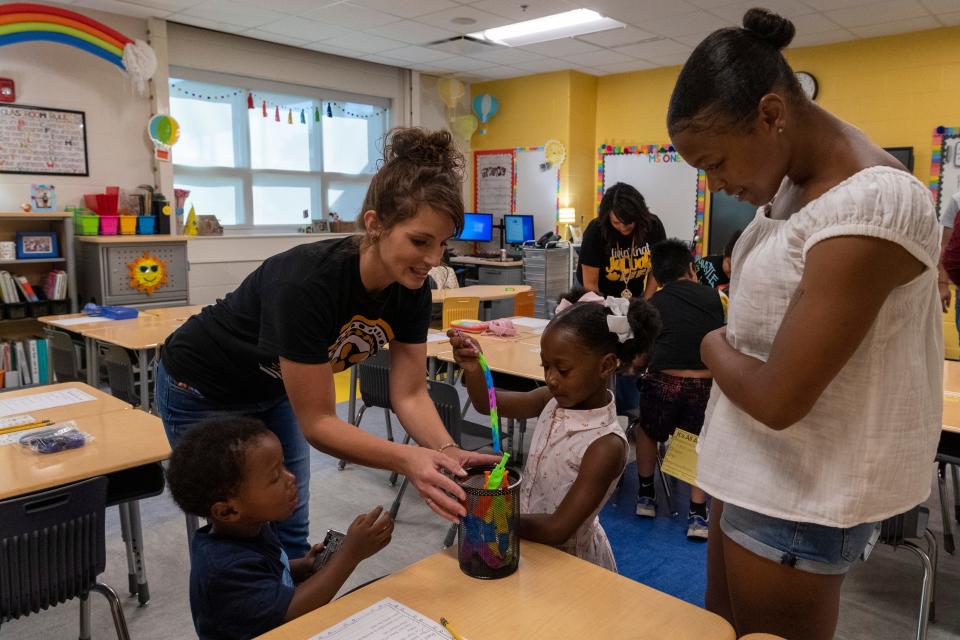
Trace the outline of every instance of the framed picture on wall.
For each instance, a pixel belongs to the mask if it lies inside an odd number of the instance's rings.
[[[24,174],[89,176],[84,112],[14,104],[0,105],[0,173]]]

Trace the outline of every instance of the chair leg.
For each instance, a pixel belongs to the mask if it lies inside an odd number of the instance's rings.
[[[119,599],[113,589],[107,585],[102,583],[97,583],[90,589],[103,595],[107,600],[111,609],[111,613],[117,634],[118,640],[130,640],[130,637],[125,618]]]
[[[393,471],[390,476],[389,482],[391,486],[395,486],[399,475],[397,471]],[[406,445],[410,443],[411,437],[409,434],[406,434],[404,438],[403,444]]]
[[[384,413],[386,426],[387,436],[387,440],[394,443],[394,438],[393,434],[391,417],[389,409],[383,408]]]
[[[118,509],[121,527],[121,538],[124,543],[126,552],[128,568],[128,591],[130,596],[137,595],[138,591],[137,578],[135,570],[136,563],[133,552],[132,536],[130,530],[130,521],[128,503],[122,503],[118,505]]]
[[[958,472],[957,465],[951,464],[950,466],[953,483],[954,505],[954,513],[956,522],[960,524],[960,477],[958,477]]]
[[[82,594],[80,597],[80,607],[79,612],[80,616],[79,625],[79,640],[90,640],[91,635],[90,624],[90,607],[89,594]]]
[[[353,422],[354,426],[359,427],[360,422],[366,409],[367,408],[365,404],[362,404],[357,412]],[[347,461],[341,458],[338,463],[338,470],[342,471],[346,467]]]
[[[936,608],[936,598],[938,559],[938,544],[935,536],[930,529],[925,529],[923,534],[928,543],[928,547],[927,551],[930,558],[932,568],[931,585],[930,605],[929,622],[935,622]]]
[[[663,459],[658,445],[656,452],[656,456],[657,460],[656,467],[657,474],[661,482],[667,501],[668,508],[671,516],[677,516],[678,512],[674,505],[671,493],[666,476],[662,470],[662,465]]]
[[[923,566],[924,571],[921,592],[920,614],[919,612],[916,636],[916,640],[925,640],[928,626],[931,600],[932,572],[931,560],[924,550],[910,541],[904,541],[901,546],[910,550],[918,556]]]
[[[395,520],[397,516],[399,509],[401,500],[404,493],[409,483],[409,479],[405,477],[403,481],[392,505],[390,509],[390,516]]]
[[[444,541],[444,549],[449,548],[454,542],[458,529],[459,525],[455,524],[452,524],[449,529],[447,533],[446,537]]]
[[[524,418],[519,420],[519,434],[518,432],[519,441],[516,447],[516,453],[517,457],[516,464],[519,466],[523,464],[524,460],[524,442],[527,425],[527,420]]]
[[[950,516],[947,504],[948,504],[946,488],[946,463],[941,460],[938,464],[938,484],[941,510],[944,544],[944,548],[950,555],[954,554],[955,548]]]

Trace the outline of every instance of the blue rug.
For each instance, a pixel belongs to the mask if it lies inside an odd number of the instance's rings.
[[[658,479],[656,483],[658,494],[658,515],[655,519],[637,517],[634,512],[636,491],[638,483],[635,464],[629,464],[624,474],[624,483],[619,492],[615,492],[600,514],[600,520],[609,538],[620,574],[701,607],[706,584],[706,543],[687,541],[686,533],[689,492],[687,485],[670,479],[674,505],[680,514],[672,518]]]

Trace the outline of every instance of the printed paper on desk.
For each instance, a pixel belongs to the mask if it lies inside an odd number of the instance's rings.
[[[386,638],[393,640],[449,640],[450,636],[442,626],[400,603],[390,598],[386,598],[352,615],[343,621],[310,638],[310,640],[380,640]]]
[[[44,392],[14,397],[0,400],[0,417],[14,415],[44,409],[96,400],[96,397],[78,389],[66,389],[57,391]]]
[[[443,342],[448,340],[446,333],[438,332],[440,333],[429,333],[426,339],[426,343],[430,343]]]
[[[96,323],[113,321],[112,319],[99,316],[84,316],[86,317],[69,318],[52,321],[48,323],[58,326],[71,326],[92,323]]]
[[[677,427],[672,437],[668,450],[661,467],[663,472],[691,485],[696,487],[697,454],[696,449],[698,437]]]
[[[510,319],[514,325],[533,328],[536,329],[544,329],[549,322],[548,319],[525,317],[515,317]]]

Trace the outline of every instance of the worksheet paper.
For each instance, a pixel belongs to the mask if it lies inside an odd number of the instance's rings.
[[[511,319],[511,321],[514,325],[533,328],[544,328],[549,323],[548,319],[528,317],[516,317]]]
[[[313,637],[309,640],[451,640],[452,636],[438,623],[426,618],[417,612],[390,598],[386,598],[352,615],[347,619]]]
[[[65,389],[57,391],[44,392],[14,397],[0,400],[0,417],[24,413],[96,400],[95,396],[78,389]]]
[[[48,323],[61,327],[85,324],[107,322],[112,321],[113,319],[100,316],[87,316],[85,317],[69,318],[51,321]]]
[[[427,344],[428,343],[442,342],[448,340],[448,336],[444,333],[429,333],[426,339]]]

